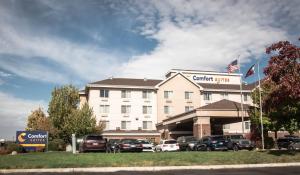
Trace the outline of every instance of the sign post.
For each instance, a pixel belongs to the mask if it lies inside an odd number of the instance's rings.
[[[75,134],[72,134],[72,150],[73,154],[76,154],[76,138]]]

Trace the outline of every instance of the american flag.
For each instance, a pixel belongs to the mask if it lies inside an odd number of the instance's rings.
[[[233,61],[228,65],[227,70],[228,73],[231,73],[236,72],[234,71],[239,69],[238,62],[239,61],[235,60]]]

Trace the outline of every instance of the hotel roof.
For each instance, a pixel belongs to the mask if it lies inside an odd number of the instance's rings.
[[[216,84],[202,83],[198,83],[198,85],[199,85],[205,89],[214,89],[219,90],[223,89],[234,90],[240,90],[240,85],[238,84]],[[253,90],[255,88],[255,84],[253,83],[248,85],[244,84],[242,85],[242,89],[245,90]]]
[[[241,110],[241,103],[236,102],[224,99],[201,107],[200,107],[196,109],[205,110]],[[245,109],[246,111],[249,107],[249,105],[245,104],[243,104],[244,111]]]
[[[116,85],[133,86],[153,86],[153,87],[161,82],[163,80],[149,79],[141,79],[123,78],[109,78],[111,79],[107,79],[95,82],[90,83],[90,84],[95,85]]]

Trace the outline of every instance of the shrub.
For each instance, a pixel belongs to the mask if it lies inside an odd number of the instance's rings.
[[[17,153],[21,153],[24,152],[24,148],[20,145],[15,143],[8,143],[6,149],[8,152],[9,153],[10,153],[14,151],[19,152]]]
[[[275,143],[272,137],[266,137],[264,138],[265,148],[268,149],[274,148],[275,144]]]
[[[0,149],[0,155],[3,155],[11,153],[6,149]]]
[[[66,146],[65,142],[61,139],[54,139],[51,141],[49,141],[48,146],[48,150],[51,151],[64,151]]]

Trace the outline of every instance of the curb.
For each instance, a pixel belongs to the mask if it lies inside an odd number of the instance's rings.
[[[47,173],[63,173],[84,172],[108,172],[129,171],[157,171],[178,170],[204,170],[225,169],[233,169],[254,168],[260,168],[281,167],[287,167],[300,166],[300,162],[296,162],[294,163],[283,163],[261,164],[249,164],[227,165],[210,165],[188,166],[168,166],[146,167],[104,167],[82,168],[67,168],[35,169],[0,169],[0,173],[8,174],[11,173],[32,173],[36,172],[43,173],[49,172]]]

